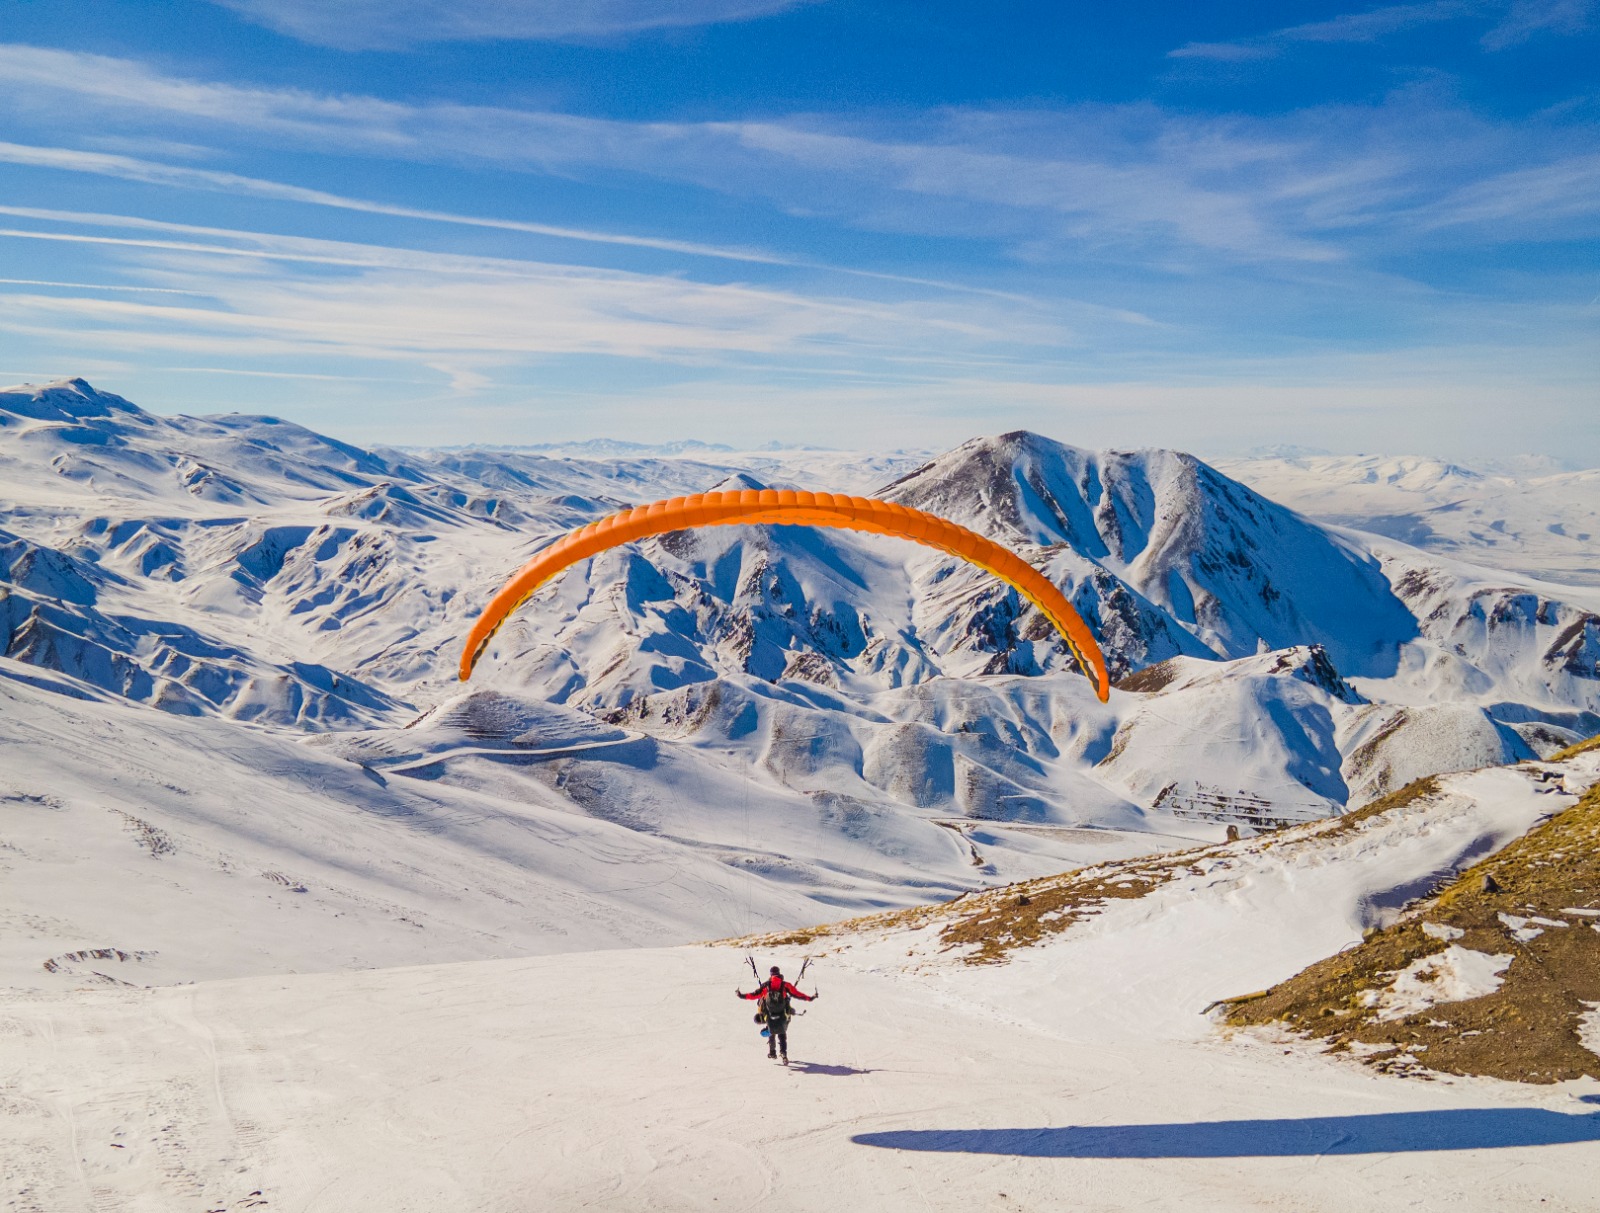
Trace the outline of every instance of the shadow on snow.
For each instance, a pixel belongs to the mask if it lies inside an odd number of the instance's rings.
[[[870,1069],[860,1069],[845,1065],[835,1065],[812,1062],[797,1062],[791,1064],[789,1068],[792,1072],[807,1074],[834,1076],[848,1076],[867,1075],[878,1071]]]
[[[1600,1114],[1572,1115],[1540,1109],[1460,1109],[1291,1119],[997,1129],[897,1130],[858,1134],[851,1139],[855,1144],[911,1151],[1005,1155],[1022,1157],[1139,1158],[1263,1157],[1372,1154],[1523,1147],[1600,1141]]]

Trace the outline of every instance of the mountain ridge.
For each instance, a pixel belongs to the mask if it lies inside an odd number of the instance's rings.
[[[476,690],[568,708],[647,733],[685,762],[755,770],[782,795],[916,817],[1183,832],[1341,812],[1419,768],[1535,757],[1600,726],[1600,603],[1516,576],[1490,578],[1398,544],[1322,527],[1179,451],[1090,452],[1023,431],[975,439],[909,469],[809,452],[746,466],[656,456],[568,460],[481,448],[438,453],[365,450],[276,419],[237,415],[166,419],[78,380],[0,395],[0,465],[8,486],[0,593],[6,652],[135,702],[279,728],[383,733]],[[1048,623],[1010,588],[964,563],[907,543],[810,528],[718,528],[680,533],[602,554],[535,595],[502,631],[469,690],[453,681],[454,650],[478,606],[508,572],[566,530],[630,504],[724,485],[845,479],[889,469],[880,492],[1008,542],[1060,584],[1097,631],[1123,689],[1098,707]],[[571,758],[572,779],[611,781],[640,821],[669,760],[625,777],[599,754]],[[810,735],[818,755],[798,764],[772,737]],[[1140,690],[1139,673],[1175,663],[1189,674]],[[469,759],[441,762],[445,782]]]

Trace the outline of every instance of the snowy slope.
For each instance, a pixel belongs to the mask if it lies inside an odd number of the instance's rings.
[[[803,793],[781,783],[767,768],[796,757],[775,723],[756,771],[735,751],[662,745],[653,738],[541,703],[478,693],[450,702],[410,729],[325,733],[305,740],[220,719],[178,717],[91,694],[94,689],[0,658],[0,985],[49,990],[94,983],[146,986],[252,974],[367,967],[685,942],[951,896],[971,887],[1184,843],[1148,833],[1138,812],[1094,784],[1102,803],[1117,804],[1136,832],[1042,828],[968,836],[933,812],[911,812],[832,789],[824,776]]]
[[[1469,468],[1434,458],[1362,455],[1218,460],[1216,467],[1267,496],[1322,521],[1352,527],[1397,539],[1422,549],[1559,583],[1600,585],[1600,470],[1571,471],[1537,466],[1507,470]]]
[[[0,924],[0,983],[28,988],[68,988],[88,982],[158,985],[223,976],[429,962],[693,940],[764,920],[776,925],[829,912],[806,888],[761,879],[714,854],[572,811],[571,803],[530,783],[514,798],[374,771],[287,738],[207,719],[177,719],[117,704],[94,704],[0,678],[0,711],[6,722],[0,780]],[[962,857],[951,843],[946,868],[957,873]]]
[[[1355,937],[1395,892],[1499,844],[1559,807],[1597,773],[1592,762],[1554,791],[1514,770],[1452,778],[1428,803],[1339,830],[1315,826],[1190,857],[1175,878],[997,966],[968,966],[935,946],[929,928],[829,939],[803,985],[822,994],[792,1026],[788,1069],[765,1062],[747,1004],[726,997],[749,973],[733,948],[631,951],[207,983],[189,988],[0,998],[0,1055],[9,1117],[0,1155],[26,1209],[55,1213],[102,1208],[485,1209],[622,1207],[929,1210],[1172,1207],[1209,1211],[1423,1209],[1590,1208],[1600,1177],[1600,1120],[1593,1081],[1530,1090],[1484,1080],[1394,1081],[1342,1060],[1247,1034],[1225,1038],[1202,1012],[1210,1000],[1262,985]],[[757,956],[796,971],[797,949],[765,946]]]
[[[1190,853],[1186,863],[1156,862],[1168,868],[1143,896],[1108,900],[1091,915],[1041,946],[1011,951],[1005,963],[1017,973],[990,982],[978,966],[960,966],[933,927],[866,931],[859,944],[845,932],[828,937],[859,960],[915,967],[936,963],[940,984],[1048,1030],[1070,1026],[1071,1032],[1127,1041],[1147,1036],[1202,1039],[1213,1027],[1199,1012],[1215,1001],[1266,987],[1361,937],[1363,929],[1392,921],[1402,906],[1447,876],[1497,850],[1576,800],[1600,775],[1600,761],[1585,759],[1567,765],[1555,781],[1538,768],[1489,769],[1443,777],[1436,792],[1396,809],[1353,823],[1317,822],[1252,840]],[[931,920],[940,925],[954,912],[975,912],[981,901],[940,909]],[[1055,1006],[1065,1000],[1074,1006],[1070,1020],[1063,1020]]]
[[[1472,702],[1503,705],[1503,718],[1512,724],[1542,719],[1590,735],[1599,726],[1600,702],[1600,592],[1582,587],[1562,587],[1424,555],[1392,541],[1374,540],[1370,546],[1401,599],[1418,621],[1420,637],[1399,647],[1396,675],[1382,686],[1384,696],[1410,702]]]

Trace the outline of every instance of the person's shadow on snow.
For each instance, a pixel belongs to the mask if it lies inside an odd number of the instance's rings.
[[[995,1129],[896,1130],[858,1134],[850,1139],[857,1144],[897,1150],[1036,1157],[1121,1158],[1128,1159],[1345,1155],[1485,1149],[1600,1142],[1600,1113],[1571,1115],[1537,1108],[1460,1109],[1287,1119]],[[1600,1097],[1586,1096],[1584,1102],[1600,1102]]]
[[[790,1071],[804,1074],[834,1076],[848,1076],[867,1075],[878,1071],[870,1069],[860,1069],[843,1065],[831,1065],[813,1062],[794,1062],[788,1067]]]

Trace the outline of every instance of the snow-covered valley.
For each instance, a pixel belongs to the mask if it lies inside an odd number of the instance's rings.
[[[1224,1039],[1205,1005],[1283,979],[1388,920],[1408,899],[1572,802],[1600,773],[1590,760],[1522,768],[1600,730],[1600,594],[1577,554],[1540,580],[1536,544],[1502,570],[1468,532],[1416,548],[1344,508],[1325,526],[1180,451],[1087,452],[1027,432],[975,439],[945,454],[632,448],[364,450],[269,417],[162,417],[77,380],[0,394],[0,1003],[1,1155],[27,1209],[513,1208],[734,1207],[1051,1208],[1068,1158],[1085,1208],[1123,1209],[1183,1189],[1187,1208],[1373,1209],[1402,1184],[1417,1208],[1515,1206],[1536,1171],[1549,1207],[1579,1209],[1600,1178],[1600,1134],[1576,1087],[1530,1094],[1476,1079],[1418,1088],[1247,1036]],[[454,675],[465,630],[508,574],[564,531],[626,506],[705,489],[788,486],[880,496],[952,519],[1017,551],[1061,586],[1101,639],[1117,685],[1102,705],[1043,616],[999,581],[950,557],[883,537],[801,528],[714,527],[609,550],[538,592],[501,632],[467,686]],[[688,945],[987,895],[1019,881],[1207,847],[1211,859],[997,967],[968,965],[915,929],[761,949],[784,963],[820,949],[825,999],[796,1025],[797,1065],[767,1090],[748,1013],[727,999],[742,953]],[[1284,826],[1310,828],[1441,772],[1447,787],[1427,813],[1301,846]]]

